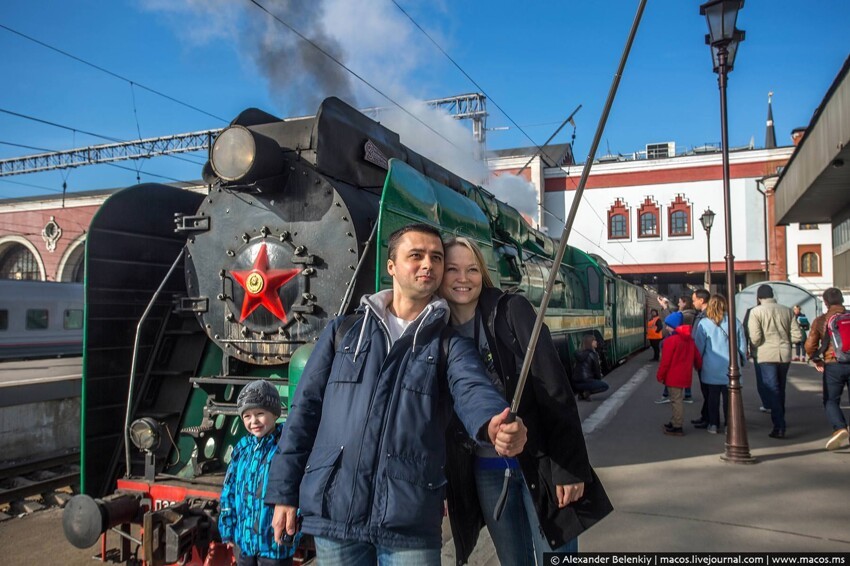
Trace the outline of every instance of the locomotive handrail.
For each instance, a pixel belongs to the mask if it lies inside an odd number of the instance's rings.
[[[132,410],[133,392],[135,381],[140,343],[141,329],[150,313],[155,302],[175,269],[182,259],[185,251],[185,247],[183,247],[160,284],[156,290],[137,324],[129,380],[129,384],[124,428],[125,460],[126,467],[125,472],[125,477],[129,477],[131,469],[130,440],[130,421]]]

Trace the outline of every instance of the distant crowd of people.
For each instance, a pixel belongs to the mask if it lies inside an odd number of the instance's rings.
[[[810,323],[798,304],[792,308],[779,304],[770,285],[764,284],[757,288],[757,305],[747,310],[742,322],[735,320],[737,361],[742,369],[751,358],[755,368],[757,392],[761,401],[760,411],[770,414],[773,424],[769,437],[780,440],[786,438],[785,404],[787,376],[792,361],[811,362],[823,375],[823,404],[832,432],[825,446],[830,451],[845,445],[850,435],[846,418],[840,407],[840,399],[845,386],[850,390],[850,313],[845,314],[843,294],[836,288],[827,289],[823,295],[825,312]],[[692,403],[691,388],[694,370],[698,376],[703,402],[699,418],[690,421],[693,427],[714,434],[722,432],[728,418],[728,396],[730,357],[728,306],[726,298],[719,294],[711,295],[706,289],[697,289],[690,295],[679,296],[674,308],[664,296],[658,299],[661,309],[651,309],[645,334],[652,348],[653,361],[658,361],[657,380],[664,385],[663,394],[655,403],[671,405],[671,420],[663,425],[663,433],[672,436],[684,436],[684,403]]]

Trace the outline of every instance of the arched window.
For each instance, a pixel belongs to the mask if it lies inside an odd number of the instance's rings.
[[[609,239],[629,239],[629,210],[619,197],[608,211],[608,235]]]
[[[40,280],[41,276],[38,263],[31,251],[24,246],[19,244],[12,244],[7,247],[4,253],[0,257],[0,278],[6,279],[29,280]]]
[[[676,237],[691,236],[691,206],[684,198],[682,194],[676,196],[675,200],[671,203],[668,209],[668,215],[669,237]]]
[[[802,276],[820,276],[822,273],[820,257],[820,245],[802,245],[798,247],[799,267],[799,274]]]
[[[652,201],[650,197],[646,197],[638,212],[638,227],[638,238],[654,238],[660,236],[659,221],[659,208],[657,204]]]
[[[686,235],[689,233],[688,216],[686,212],[680,211],[676,211],[671,214],[671,235]]]

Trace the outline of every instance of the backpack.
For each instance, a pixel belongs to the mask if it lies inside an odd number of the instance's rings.
[[[850,312],[833,314],[826,322],[821,347],[818,353],[821,358],[828,347],[831,340],[836,360],[840,363],[846,363],[850,364]]]

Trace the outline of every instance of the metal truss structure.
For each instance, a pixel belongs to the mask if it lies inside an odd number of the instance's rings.
[[[80,148],[0,160],[0,177],[40,172],[127,160],[146,159],[159,156],[198,151],[208,151],[214,139],[223,129],[215,129],[132,141],[96,145]],[[470,119],[473,123],[473,135],[483,151],[486,128],[486,97],[478,92],[434,100],[426,101],[427,106],[443,109],[456,119]],[[379,114],[383,108],[374,108],[363,111],[368,114]]]

